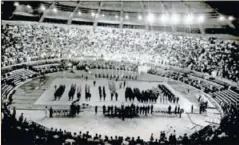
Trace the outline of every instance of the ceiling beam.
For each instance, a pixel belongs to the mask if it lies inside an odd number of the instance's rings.
[[[216,9],[214,9],[209,5],[204,2],[203,4],[208,8],[213,10],[212,11],[217,13],[219,16],[223,14],[219,13]],[[226,21],[224,21],[228,24],[226,25],[229,25],[231,28],[236,29],[235,27],[230,20],[226,19]]]
[[[190,6],[185,2],[183,0],[179,3],[183,3],[183,4],[187,9],[188,11],[194,13],[194,10],[190,7],[192,6]],[[202,25],[197,23],[196,25],[197,25],[199,29],[201,34],[205,34],[205,30]]]
[[[72,20],[76,13],[81,3],[79,0],[74,10],[70,16],[68,20],[67,24],[71,24],[72,22]]]
[[[147,16],[144,4],[142,1],[140,1],[141,7],[143,10],[143,17],[145,24],[145,29],[148,30],[149,30],[149,28],[148,23],[146,18]]]
[[[52,3],[49,8],[44,11],[39,21],[39,22],[43,22],[44,19],[48,11],[52,9],[54,6],[55,2],[52,2]]]
[[[124,17],[123,19],[124,12],[123,11],[124,5],[123,1],[121,1],[121,5],[120,14],[120,29],[124,28],[123,27],[123,23]]]
[[[94,23],[94,27],[96,27],[98,23],[98,17],[100,16],[102,5],[103,7],[103,1],[100,1],[99,4],[99,6],[97,10],[97,14],[95,16]]]
[[[169,14],[169,8],[165,5],[163,1],[161,3],[161,7],[162,7],[164,14],[165,12]],[[172,24],[169,26],[171,26],[172,32],[176,32],[177,31],[176,27]],[[172,6],[173,8],[173,5]]]

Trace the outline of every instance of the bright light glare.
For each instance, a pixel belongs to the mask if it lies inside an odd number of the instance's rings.
[[[103,17],[106,15],[102,14]]]
[[[179,23],[180,17],[178,14],[172,14],[172,17],[171,17],[173,24],[175,24]]]
[[[150,13],[149,13],[147,17],[148,22],[152,23],[153,21],[154,23],[155,18],[154,14]]]
[[[19,4],[18,2],[14,2],[14,6],[16,7],[20,5]]]
[[[81,11],[78,11],[78,15],[81,15],[82,14]]]
[[[53,12],[56,13],[57,13],[57,8],[53,8]]]
[[[92,11],[91,16],[94,17],[95,15],[94,11],[93,13]]]
[[[219,19],[219,21],[224,21],[225,19],[225,17],[224,16],[220,16]]]
[[[138,20],[142,20],[142,16],[140,15],[138,15]]]
[[[194,16],[192,15],[194,14],[188,14],[186,17],[186,23],[189,24],[193,23]]]
[[[201,23],[203,23],[205,20],[205,16],[204,15],[200,15],[198,18],[198,22]]]
[[[166,23],[168,20],[168,15],[166,14],[162,14],[160,18],[160,20],[164,23]]]
[[[233,16],[229,16],[228,18],[231,22],[232,20],[233,22],[234,18]]]
[[[125,19],[127,19],[128,21],[129,17],[128,14],[127,16],[126,14]]]
[[[27,8],[30,9],[32,7],[29,5],[27,5]]]
[[[41,5],[40,9],[43,11],[45,11],[45,9],[46,9],[44,5]]]
[[[116,20],[118,17],[118,15],[115,15]]]

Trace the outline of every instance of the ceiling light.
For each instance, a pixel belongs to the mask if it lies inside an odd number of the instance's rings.
[[[188,14],[186,17],[186,23],[189,24],[193,23],[194,15],[192,14]]]
[[[222,15],[217,19],[220,21],[224,21],[225,19],[226,18]]]
[[[93,13],[92,11],[91,16],[94,17],[95,15],[94,11]]]
[[[142,20],[142,16],[140,15],[138,15],[138,20]]]
[[[198,22],[201,23],[203,23],[205,19],[205,16],[204,15],[200,15],[198,18]]]
[[[16,7],[20,5],[19,4],[18,2],[14,2],[14,6]]]
[[[229,16],[228,18],[231,22],[232,20],[233,22],[234,18],[233,16]]]
[[[171,17],[173,24],[177,24],[178,23],[180,19],[180,15],[176,14],[172,14],[172,17]]]
[[[57,13],[57,8],[53,8],[53,12],[56,13]]]
[[[27,5],[27,8],[30,9],[32,7],[29,5]]]
[[[154,23],[155,18],[154,14],[150,13],[149,13],[147,17],[148,22],[152,23],[153,21]]]
[[[127,15],[126,14],[125,19],[129,19],[129,16]]]
[[[45,9],[46,9],[44,5],[41,5],[40,9],[42,10],[40,11],[45,11]]]
[[[164,23],[166,23],[168,20],[168,15],[166,14],[162,14],[160,18],[160,20]]]

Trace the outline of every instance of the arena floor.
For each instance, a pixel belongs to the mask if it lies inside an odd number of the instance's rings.
[[[169,80],[161,77],[147,74],[143,74],[138,77],[138,80],[131,80],[127,81],[126,86],[137,87],[141,89],[148,89],[155,87],[159,84],[165,84],[175,95],[180,97],[179,106],[184,109],[186,113],[183,114],[182,117],[164,115],[155,113],[155,114],[133,119],[127,119],[124,121],[118,118],[110,118],[104,117],[101,111],[101,107],[99,107],[99,111],[96,116],[94,112],[94,105],[101,106],[104,104],[121,106],[122,102],[124,105],[133,103],[131,102],[125,102],[124,93],[124,88],[119,89],[119,85],[120,81],[115,82],[119,97],[118,101],[110,100],[108,85],[108,79],[95,79],[93,73],[123,73],[109,71],[99,72],[103,70],[92,70],[91,74],[84,72],[78,72],[74,73],[66,72],[61,72],[47,75],[46,80],[42,81],[38,79],[32,80],[17,88],[14,97],[13,95],[14,102],[13,106],[17,108],[19,115],[22,111],[25,117],[49,128],[51,127],[65,129],[72,132],[89,131],[92,133],[100,133],[103,135],[108,135],[135,136],[133,137],[141,136],[143,139],[148,140],[152,132],[156,137],[160,135],[160,131],[166,131],[168,135],[175,129],[177,131],[177,135],[183,135],[184,132],[191,133],[213,122],[219,123],[220,117],[218,111],[215,109],[208,109],[206,113],[199,115],[197,97],[201,92],[192,87],[173,80]],[[83,91],[85,84],[90,85],[92,96],[91,101],[86,101],[83,92],[79,104],[85,103],[90,106],[75,118],[67,118],[63,117],[51,118],[45,118],[45,114],[44,110],[45,106],[52,107],[58,109],[68,108],[72,101],[68,101],[68,92],[71,84],[77,84],[77,86],[82,86]],[[60,100],[56,101],[53,101],[54,85],[66,84],[66,88],[65,92]],[[100,101],[98,94],[98,86],[106,86],[106,95],[107,93],[106,101]],[[174,104],[157,102],[154,106],[154,110],[161,109],[167,109],[169,104],[170,104],[174,110]],[[87,80],[80,78],[82,74],[89,76],[89,80]],[[190,113],[191,109],[191,105],[194,105],[194,114]],[[208,102],[211,108],[215,108],[212,103]],[[93,80],[96,80],[96,86],[93,86]],[[134,104],[140,104],[136,100]],[[126,72],[129,74],[133,72]],[[208,98],[202,98],[206,100]]]

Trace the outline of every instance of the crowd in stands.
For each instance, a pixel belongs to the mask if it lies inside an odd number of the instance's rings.
[[[152,62],[177,66],[211,74],[215,73],[219,76],[232,80],[236,82],[239,80],[239,49],[238,51],[239,44],[237,41],[227,40],[222,40],[212,37],[184,35],[173,34],[164,32],[158,32],[134,30],[129,29],[125,30],[98,27],[94,29],[90,27],[79,26],[79,27],[44,24],[32,24],[28,23],[20,24],[10,24],[2,24],[2,66],[14,64],[32,60],[38,57],[48,59],[50,58],[69,57],[92,56],[100,58],[103,56],[105,59],[128,60],[138,62]]]

